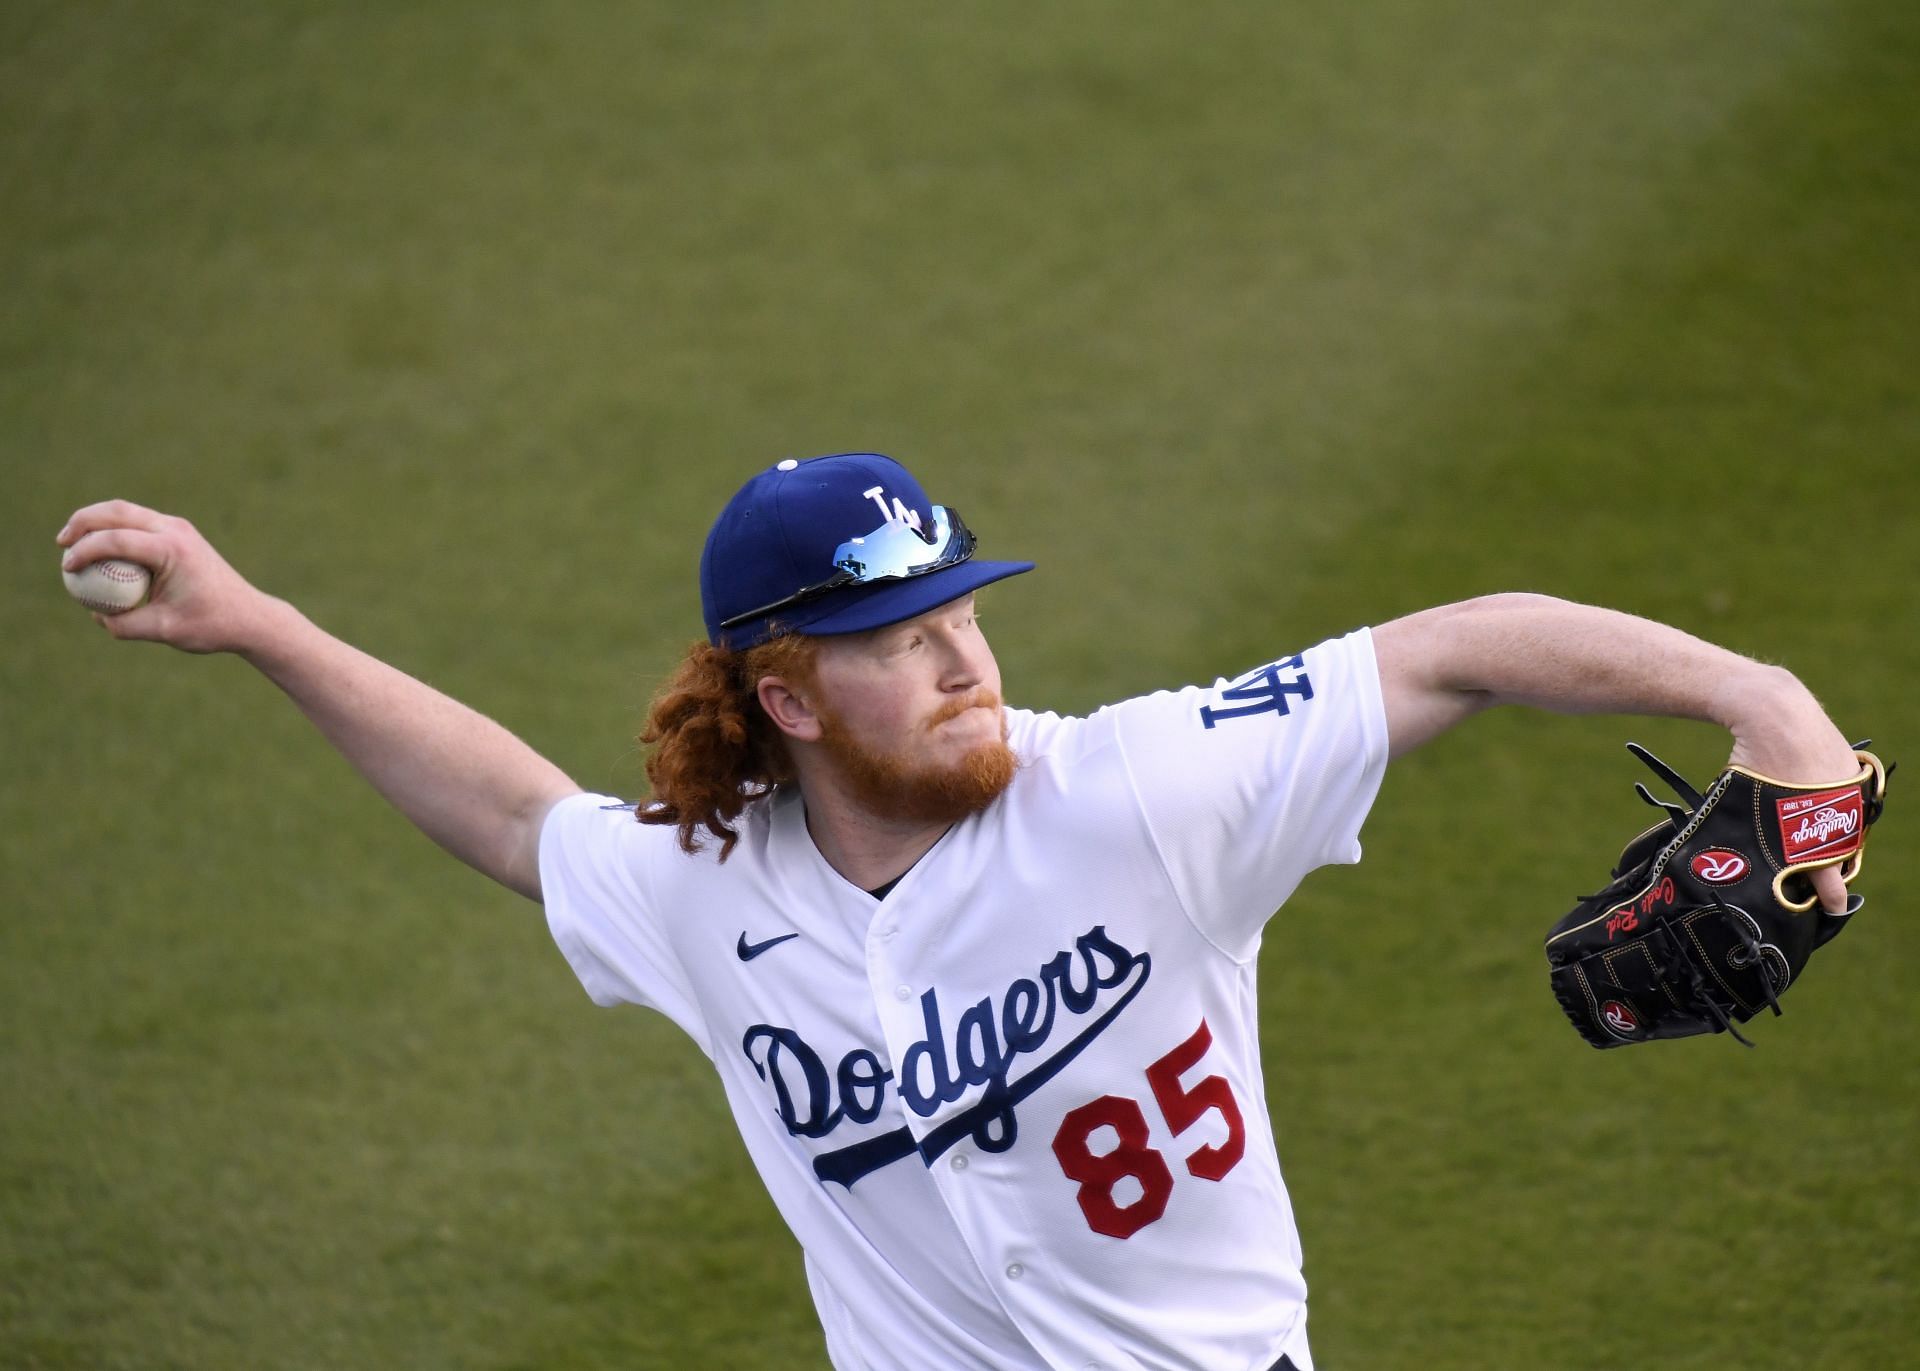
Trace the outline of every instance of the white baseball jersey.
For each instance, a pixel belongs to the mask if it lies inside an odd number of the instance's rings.
[[[1283,1353],[1309,1371],[1300,1247],[1269,1124],[1258,1049],[1255,960],[1265,922],[1312,868],[1359,859],[1358,833],[1384,772],[1388,740],[1370,634],[1364,629],[1225,683],[1128,700],[1081,719],[1009,709],[1010,742],[1021,762],[1011,787],[985,811],[956,825],[880,900],[828,866],[808,835],[801,796],[785,790],[749,806],[731,859],[682,853],[672,827],[642,825],[605,796],[577,795],[556,806],[541,835],[540,875],[553,936],[596,1004],[649,1004],[682,1026],[715,1064],[750,1155],[801,1247],[832,1363],[841,1370],[1265,1371]]]

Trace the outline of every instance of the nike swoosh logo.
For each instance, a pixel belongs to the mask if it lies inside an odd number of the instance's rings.
[[[739,937],[736,949],[737,955],[742,962],[750,961],[777,945],[800,936],[797,932],[778,936],[758,943],[748,944],[744,930]]]

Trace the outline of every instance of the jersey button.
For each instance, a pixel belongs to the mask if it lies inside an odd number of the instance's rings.
[[[964,1171],[968,1165],[968,1158],[964,1155],[956,1155],[950,1162],[951,1169],[956,1172]]]
[[[1011,1280],[1021,1280],[1025,1274],[1025,1268],[1021,1263],[1015,1262],[1006,1266],[1006,1275]]]
[[[895,987],[894,993],[897,999],[903,1001],[909,1000],[912,996],[911,987],[905,984],[901,984]]]

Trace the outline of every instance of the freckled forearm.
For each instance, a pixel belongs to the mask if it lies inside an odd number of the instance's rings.
[[[1790,672],[1739,655],[1670,626],[1621,612],[1537,595],[1511,594],[1485,597],[1412,615],[1374,630],[1396,753],[1403,752],[1483,709],[1500,704],[1519,704],[1569,714],[1612,713],[1683,718],[1719,724],[1741,740],[1778,738],[1828,723],[1816,700]]]
[[[1532,595],[1502,595],[1464,603],[1441,621],[1447,646],[1434,659],[1436,682],[1452,690],[1482,694],[1488,704],[1524,704],[1566,713],[1634,713],[1697,719],[1729,727],[1755,703],[1755,696],[1782,687],[1785,673],[1655,621],[1603,608]]]
[[[500,725],[412,677],[325,633],[289,606],[276,602],[243,656],[280,687],[357,770],[420,829],[455,856],[511,888],[538,899],[537,825],[551,803],[578,788],[559,770]]]

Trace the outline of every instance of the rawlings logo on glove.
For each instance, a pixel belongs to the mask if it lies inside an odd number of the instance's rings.
[[[1782,831],[1786,859],[1796,864],[1827,853],[1828,848],[1851,850],[1850,841],[1861,832],[1861,794],[1856,790],[1777,800],[1776,807]],[[1797,817],[1798,821],[1789,830],[1789,823]]]
[[[1766,1007],[1780,1014],[1778,999],[1818,948],[1837,934],[1864,902],[1850,893],[1844,914],[1818,911],[1808,871],[1835,865],[1849,887],[1861,869],[1866,832],[1881,814],[1889,769],[1873,754],[1856,748],[1861,771],[1847,781],[1795,786],[1730,766],[1703,795],[1643,747],[1627,745],[1676,792],[1682,804],[1659,801],[1641,784],[1635,790],[1668,817],[1628,843],[1607,887],[1582,901],[1553,927],[1545,943],[1553,992],[1578,1031],[1595,1047],[1724,1031],[1747,1043],[1735,1027]]]

